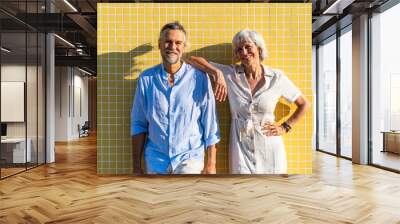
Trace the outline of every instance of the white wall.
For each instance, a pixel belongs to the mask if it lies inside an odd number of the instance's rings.
[[[28,73],[28,77],[27,98],[27,110],[28,130],[28,138],[30,132],[29,128],[32,127],[36,136],[36,122],[37,118],[36,109],[37,105],[36,84],[37,81],[30,75],[32,74],[36,75],[36,66],[29,66],[25,67],[25,65],[13,64],[5,64],[1,66],[1,75],[2,73],[1,81],[11,81],[26,82],[25,78],[26,72],[26,68]],[[25,122],[8,122],[7,133],[8,137],[25,137]],[[7,110],[7,108],[0,108],[3,110]],[[38,105],[39,107],[42,105]]]
[[[69,69],[66,67],[56,67],[55,70],[55,141],[68,141],[68,122],[69,113],[68,111],[69,105],[68,101],[69,99],[68,92],[69,94],[69,86],[70,82]]]
[[[5,64],[1,66],[1,81],[20,81],[25,82],[25,64],[21,65],[15,64]]]
[[[78,128],[78,124],[83,125],[88,119],[88,78],[81,72],[75,68],[69,67],[56,67],[56,74],[55,111],[55,122],[56,124],[55,141],[67,141],[79,138]]]
[[[78,75],[76,74],[77,70],[75,70],[74,80],[75,92],[74,91],[75,97],[74,95],[75,104],[74,111],[75,109],[74,117],[72,125],[74,127],[72,130],[72,135],[74,136],[78,136],[78,130],[77,128],[78,124],[83,125],[85,121],[88,121],[88,77],[86,76],[81,76],[84,74],[78,71]],[[80,90],[80,98],[76,97],[78,96],[78,90]],[[80,103],[76,101],[80,99]],[[78,107],[75,105],[79,105]],[[78,110],[80,109],[81,111]]]
[[[7,122],[7,138],[25,138],[25,134],[30,139],[33,162],[36,162],[37,154],[37,149],[39,150],[39,154],[38,158],[40,163],[44,163],[44,114],[43,116],[44,100],[43,77],[42,68],[36,66],[15,63],[10,63],[1,65],[1,81],[20,82],[24,82],[26,85],[26,109],[25,106],[21,109],[26,111],[27,119],[23,122]],[[1,108],[1,110],[10,110],[10,108]],[[1,97],[7,97],[6,95]]]
[[[26,75],[25,68],[26,70],[25,65],[14,64],[6,64],[1,66],[1,81],[18,81],[25,82],[25,73]],[[10,122],[12,123],[7,123],[7,137],[25,137],[25,123],[23,122]],[[7,110],[7,108],[1,108],[1,110]]]

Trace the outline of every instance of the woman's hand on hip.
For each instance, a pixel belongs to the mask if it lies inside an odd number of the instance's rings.
[[[278,136],[282,135],[287,132],[286,131],[284,127],[278,124],[268,123],[266,123],[261,129],[262,133],[267,136]]]

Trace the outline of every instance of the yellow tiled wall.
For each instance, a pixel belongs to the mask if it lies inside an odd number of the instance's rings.
[[[302,91],[309,100],[313,103],[311,57],[312,52],[311,39],[311,3],[151,3],[98,3],[98,174],[123,174],[132,172],[131,144],[130,131],[130,112],[137,78],[141,71],[160,63],[161,59],[157,46],[158,35],[162,26],[169,22],[178,21],[182,23],[186,29],[190,45],[187,51],[188,55],[198,55],[219,63],[232,64],[231,40],[235,33],[245,28],[253,29],[262,34],[266,40],[269,56],[263,63],[271,67],[283,70],[286,74]],[[292,131],[284,136],[288,160],[288,173],[307,174],[312,173],[312,148],[313,116],[310,110],[301,121],[297,123]],[[222,140],[218,147],[217,173],[228,173],[228,149],[230,121],[229,107],[227,102],[218,105],[218,109],[222,136]],[[289,105],[282,99],[276,110],[277,123],[285,120],[295,109],[295,105]]]

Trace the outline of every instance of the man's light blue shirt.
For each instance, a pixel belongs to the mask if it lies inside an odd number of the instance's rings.
[[[155,161],[153,160],[146,160],[146,157],[156,157],[157,161],[151,164],[146,164],[148,169],[151,165],[151,170],[163,173],[170,164],[173,170],[183,161],[190,159],[203,161],[206,147],[218,143],[220,139],[217,118],[215,101],[210,81],[205,73],[190,66],[184,62],[178,72],[174,74],[174,85],[171,87],[168,82],[168,76],[162,64],[156,66],[146,70],[141,74],[138,80],[134,101],[131,114],[131,135],[136,135],[142,133],[147,133],[147,139],[145,147],[145,161]]]

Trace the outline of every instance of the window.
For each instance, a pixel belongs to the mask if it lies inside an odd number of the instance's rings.
[[[352,37],[351,26],[350,26],[343,31],[340,37],[340,136],[340,154],[345,157],[352,158]]]
[[[10,119],[5,116],[1,118],[2,127],[6,128],[2,134],[2,142],[0,145],[0,178],[4,178],[11,175],[18,173],[45,163],[45,60],[46,56],[45,47],[45,34],[27,26],[23,23],[0,11],[0,16],[3,20],[9,22],[1,24],[0,35],[0,45],[1,49],[0,66],[0,89],[3,97],[10,99],[12,95],[22,97],[15,97],[19,110],[20,111],[12,110],[3,102],[0,106],[0,111],[6,115],[12,115]],[[25,1],[9,1],[7,2],[1,2],[0,6],[18,6],[19,13],[43,13],[41,7],[46,2],[42,1],[27,2]]]
[[[318,142],[317,149],[332,153],[336,153],[336,40],[336,36],[333,36],[324,43],[320,44],[318,50],[318,106]]]
[[[400,148],[400,132],[394,132],[400,130],[400,102],[399,98],[400,92],[400,64],[398,60],[398,54],[400,51],[400,45],[398,40],[400,39],[400,31],[396,28],[400,19],[400,4],[399,4],[379,14],[375,14],[371,19],[371,39],[372,43],[371,56],[371,65],[372,69],[371,74],[371,97],[370,101],[371,107],[371,118],[372,156],[371,154],[373,164],[397,170],[400,170],[400,151],[395,151]]]

